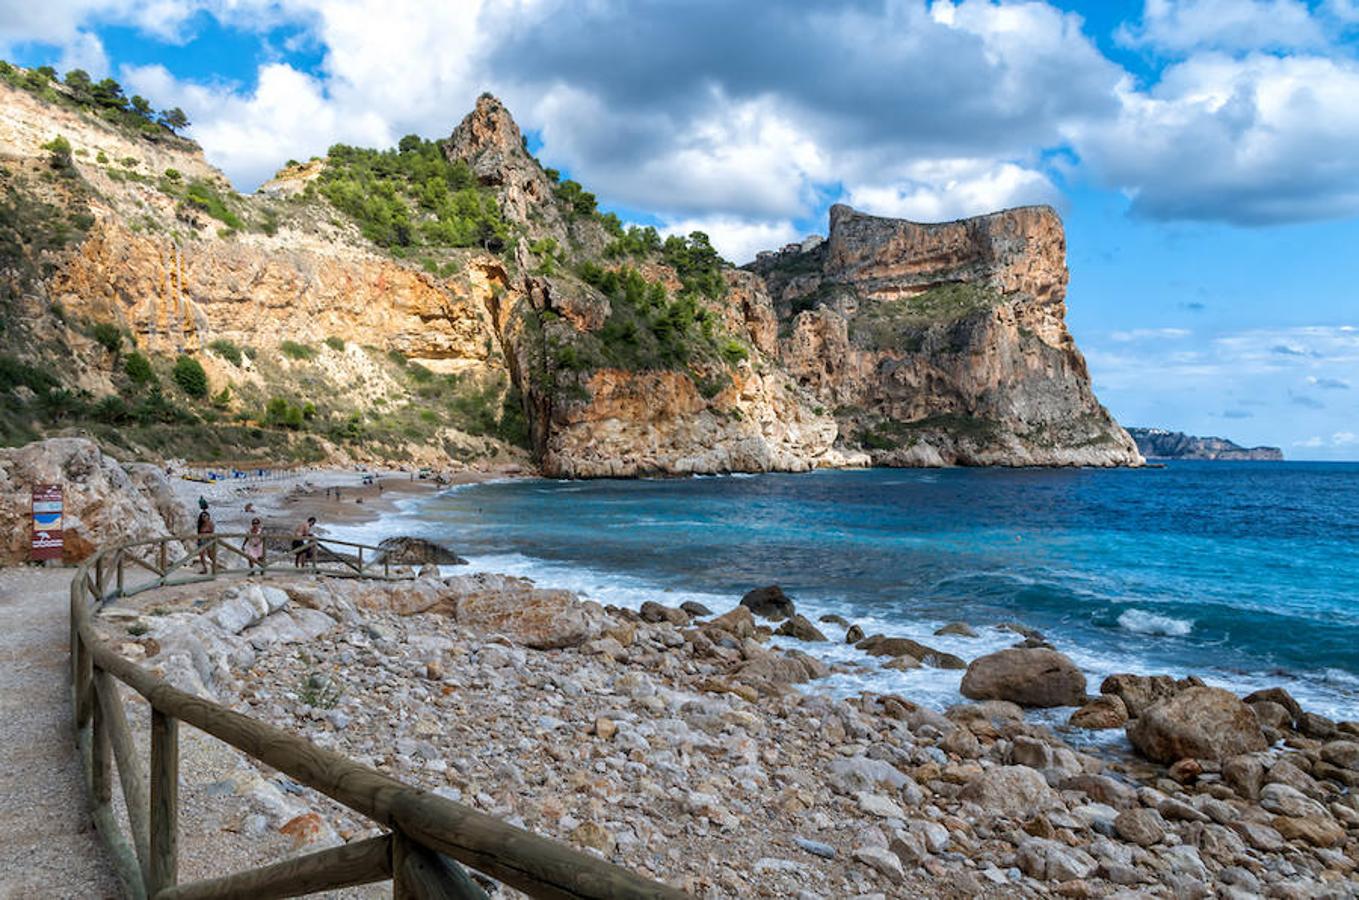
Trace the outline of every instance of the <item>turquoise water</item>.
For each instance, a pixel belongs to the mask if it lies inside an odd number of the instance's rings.
[[[424,500],[381,528],[419,533],[452,545],[479,568],[530,575],[546,585],[574,588],[602,602],[634,606],[650,598],[673,604],[692,597],[721,612],[753,586],[780,583],[811,617],[833,611],[874,630],[917,637],[969,658],[1015,639],[990,625],[1013,620],[1038,628],[1096,679],[1115,671],[1194,673],[1239,690],[1281,683],[1330,715],[1359,716],[1359,464],[1180,463],[1148,470],[872,470],[661,480],[568,482],[521,480],[464,487]],[[955,701],[959,673],[874,671],[834,681],[835,690],[892,689],[940,704]],[[957,619],[982,627],[978,639],[932,637],[934,627]],[[839,644],[820,647],[832,659],[863,658]]]

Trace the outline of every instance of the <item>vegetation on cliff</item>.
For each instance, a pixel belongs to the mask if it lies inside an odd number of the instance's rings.
[[[330,148],[317,192],[358,225],[367,239],[401,257],[414,248],[449,248],[480,247],[492,252],[503,252],[511,242],[511,229],[501,215],[494,197],[479,185],[465,162],[447,162],[438,144],[411,134],[401,139],[398,148],[381,151],[338,144]]]
[[[157,112],[146,99],[138,95],[127,97],[121,85],[110,77],[95,82],[84,69],[69,70],[62,81],[49,65],[25,70],[0,59],[0,78],[12,86],[29,92],[49,102],[90,113],[120,128],[154,140],[169,140],[190,143],[174,134],[191,124],[184,112],[177,107]]]

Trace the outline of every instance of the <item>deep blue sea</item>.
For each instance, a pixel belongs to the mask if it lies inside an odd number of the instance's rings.
[[[781,584],[810,618],[832,611],[862,624],[866,632],[907,635],[969,658],[1015,642],[995,624],[1014,620],[1040,629],[1095,680],[1115,671],[1193,673],[1242,692],[1268,683],[1285,685],[1314,710],[1359,719],[1359,464],[1215,462],[1136,470],[874,470],[628,481],[517,480],[464,487],[420,501],[379,525],[384,534],[417,533],[445,542],[482,569],[529,575],[545,586],[571,588],[601,602],[635,606],[650,598],[673,605],[691,597],[723,612],[751,587]],[[891,690],[939,706],[958,701],[959,672],[879,670],[876,660],[867,675],[837,676],[822,688],[844,693],[862,689]],[[959,619],[979,628],[980,638],[933,637],[935,627]],[[837,641],[817,650],[832,659],[867,658]]]

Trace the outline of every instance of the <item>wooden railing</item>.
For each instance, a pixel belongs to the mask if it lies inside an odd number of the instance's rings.
[[[72,681],[76,728],[94,822],[107,843],[128,897],[161,900],[296,896],[392,879],[396,898],[486,898],[485,892],[461,866],[465,865],[538,898],[681,898],[682,892],[395,779],[285,731],[173,687],[117,653],[94,630],[92,616],[105,603],[155,588],[254,573],[323,574],[335,577],[391,579],[405,577],[383,548],[311,537],[295,548],[289,535],[266,535],[264,559],[252,560],[241,534],[159,539],[108,547],[81,565],[71,585]],[[389,829],[380,836],[213,879],[179,885],[177,875],[179,757],[178,728],[183,721]],[[119,691],[121,682],[150,703],[150,763],[144,775]],[[122,832],[112,804],[115,765],[126,809],[131,841]],[[204,572],[192,572],[202,553]]]

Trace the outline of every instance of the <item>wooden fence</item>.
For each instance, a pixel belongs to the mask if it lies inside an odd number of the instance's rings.
[[[243,534],[154,539],[108,547],[81,565],[71,585],[71,662],[75,722],[94,822],[107,843],[128,897],[164,899],[288,897],[389,880],[396,898],[486,898],[484,890],[463,870],[463,864],[537,898],[681,898],[682,892],[395,779],[292,734],[173,687],[117,653],[95,631],[91,616],[105,603],[155,588],[251,574],[323,574],[335,577],[391,579],[407,577],[383,548],[311,537],[295,547],[291,535],[266,535],[263,558],[253,559]],[[178,728],[183,721],[389,829],[387,834],[213,879],[180,884],[177,877],[179,757]],[[121,682],[150,703],[150,761],[143,770],[119,692]],[[115,766],[131,829],[125,837],[111,806]]]

